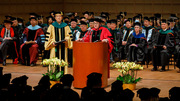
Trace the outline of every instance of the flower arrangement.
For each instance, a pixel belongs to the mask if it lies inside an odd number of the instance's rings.
[[[61,77],[62,77],[64,72],[62,70],[61,72],[61,67],[69,66],[68,65],[68,63],[63,60],[61,60],[56,57],[57,58],[46,59],[45,58],[41,64],[47,66],[48,66],[48,68],[47,73],[43,74],[44,76],[47,75],[48,75],[51,81],[59,81]]]
[[[139,70],[143,70],[143,67],[141,65],[137,64],[136,64],[133,62],[117,62],[113,64],[114,69],[115,68],[118,68],[118,71],[123,75],[119,75],[119,77],[117,77],[117,80],[119,80],[123,82],[123,84],[135,84],[141,80],[143,78],[138,77],[140,78],[137,78],[137,71]]]

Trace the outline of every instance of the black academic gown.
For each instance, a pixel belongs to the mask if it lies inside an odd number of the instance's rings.
[[[144,37],[138,38],[136,38],[131,34],[128,39],[127,43],[125,47],[127,52],[128,52],[127,55],[127,60],[131,62],[136,62],[141,61],[142,62],[144,60],[145,56],[145,52],[147,49],[147,42],[145,38]],[[129,46],[132,44],[136,44],[137,46],[138,47],[133,46]]]
[[[120,59],[125,59],[127,55],[127,52],[125,48],[125,45],[122,45],[122,41],[128,41],[129,36],[133,33],[133,28],[128,29],[126,28],[120,30],[121,44],[119,48],[120,54]]]
[[[153,41],[153,46],[155,46],[158,48],[153,48],[151,55],[152,57],[153,66],[163,66],[168,65],[169,61],[169,58],[174,50],[174,44],[171,39],[172,35],[171,33],[163,34],[159,32],[154,36]],[[167,48],[168,49],[163,49],[162,47],[164,44]]]

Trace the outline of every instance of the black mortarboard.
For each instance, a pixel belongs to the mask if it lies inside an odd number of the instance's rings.
[[[51,16],[47,16],[46,19],[52,18],[53,20],[53,17]]]
[[[101,16],[101,19],[107,19],[107,16]]]
[[[71,22],[73,21],[77,22],[77,19],[71,19],[70,23]]]
[[[11,17],[11,21],[17,20],[17,17]]]
[[[62,19],[69,19],[69,17],[65,17]]]
[[[81,17],[80,19],[87,19],[85,17]]]
[[[89,22],[94,22],[94,19],[89,19]]]
[[[75,13],[66,13],[67,16],[70,17],[75,15]]]
[[[124,17],[121,15],[117,15],[117,19],[122,19]]]
[[[109,17],[110,14],[107,12],[101,12],[101,16],[104,16]]]
[[[157,18],[161,18],[161,14],[157,13],[153,15]]]
[[[176,14],[170,14],[170,17],[176,17]]]
[[[63,83],[68,83],[74,81],[74,77],[70,74],[66,74],[59,80]]]
[[[111,23],[113,23],[117,24],[117,20],[113,19],[112,18]]]
[[[13,16],[9,15],[7,15],[5,16],[6,20],[8,17],[11,18]]]
[[[147,20],[150,21],[150,20],[147,16],[143,18],[145,19],[143,20]]]
[[[88,14],[89,16],[89,12],[87,11],[82,13],[83,15]]]
[[[8,23],[12,24],[12,21],[10,20],[4,20],[3,24],[4,23]]]
[[[127,16],[127,12],[124,12],[124,16]]]
[[[140,26],[141,28],[141,23],[137,22],[133,24],[135,25],[133,26]]]
[[[150,98],[151,97],[151,93],[149,88],[142,88],[138,90],[137,93],[137,97],[139,94],[139,98],[142,100],[146,100]]]
[[[75,16],[75,19],[80,19],[80,17],[79,16]]]
[[[36,16],[39,18],[37,19],[41,19],[45,16],[40,15]]]
[[[54,15],[58,14],[63,15],[63,12],[61,11],[56,11],[58,12],[54,12]]]
[[[89,12],[89,15],[94,15],[94,12]]]
[[[171,22],[174,22],[174,20],[172,18],[167,21]]]
[[[29,20],[35,19],[36,20],[38,19],[35,17],[30,17]]]
[[[150,21],[154,21],[155,19],[155,17],[150,17],[150,19],[149,17]]]
[[[18,22],[22,22],[25,21],[21,18],[17,18]]]
[[[30,13],[28,14],[36,17],[39,16],[35,13]]]
[[[161,22],[162,23],[167,23],[167,20],[166,19],[162,19]]]
[[[173,101],[179,101],[180,87],[174,87],[170,89],[169,92],[169,98]]]
[[[54,10],[49,13],[49,14],[53,13],[53,15],[55,11]]]
[[[80,24],[83,25],[87,25],[87,23],[83,21],[80,21]]]
[[[160,89],[156,88],[151,88],[150,91],[152,97],[158,97],[160,92]]]
[[[128,18],[124,23],[128,22],[132,22],[132,18]]]
[[[142,14],[137,14],[137,16],[140,16],[138,17],[142,18]]]
[[[126,97],[128,100],[126,101],[132,101],[132,100],[134,96],[134,92],[130,91],[132,90],[126,89],[124,90],[122,95]]]
[[[100,23],[103,22],[101,19],[97,18],[96,18],[93,20]]]
[[[111,20],[107,20],[107,23],[111,23]]]

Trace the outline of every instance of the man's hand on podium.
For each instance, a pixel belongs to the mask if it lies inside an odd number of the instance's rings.
[[[107,39],[103,39],[102,42],[108,43],[110,41]]]

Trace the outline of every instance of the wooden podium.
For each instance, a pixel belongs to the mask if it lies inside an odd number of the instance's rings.
[[[76,88],[82,88],[86,87],[87,77],[90,73],[94,72],[101,73],[102,75],[102,87],[106,87],[108,83],[108,45],[107,43],[99,42],[94,43],[90,42],[73,42],[73,73],[74,79],[73,86]]]

